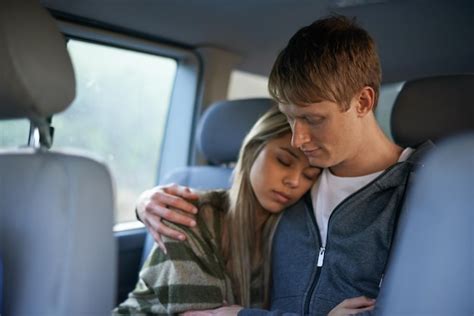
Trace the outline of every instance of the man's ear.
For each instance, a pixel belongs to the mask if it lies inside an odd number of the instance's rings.
[[[375,101],[375,92],[373,88],[368,86],[364,86],[366,87],[362,88],[357,97],[355,108],[357,115],[361,117],[366,115],[372,111],[374,107]]]

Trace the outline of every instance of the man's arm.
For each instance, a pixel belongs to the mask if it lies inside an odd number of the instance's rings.
[[[270,311],[259,309],[243,309],[241,306],[233,305],[231,306],[227,306],[216,309],[210,310],[192,311],[188,311],[182,314],[182,316],[233,316],[237,315],[242,316],[242,315],[261,316],[299,316],[299,314],[291,313],[286,313],[279,311]]]
[[[188,187],[181,186],[174,184],[169,185],[158,186],[144,192],[138,198],[135,209],[137,218],[144,224],[160,248],[166,253],[166,249],[161,237],[161,235],[167,236],[174,239],[182,241],[186,239],[186,235],[169,227],[161,221],[163,218],[173,223],[180,224],[190,227],[194,227],[196,223],[193,215],[197,213],[197,208],[192,204],[185,200],[196,200],[200,197]]]
[[[359,315],[367,315],[366,313],[371,311],[374,309],[376,300],[368,298],[364,296],[347,299],[343,301],[331,310],[328,316],[336,316]],[[293,313],[289,313],[276,310],[274,311],[269,311],[258,309],[241,309],[238,314],[240,316],[294,316],[300,314]]]

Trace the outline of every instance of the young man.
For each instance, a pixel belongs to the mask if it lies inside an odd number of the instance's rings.
[[[378,98],[381,75],[380,65],[374,42],[368,33],[349,19],[342,17],[328,17],[301,29],[291,38],[287,46],[279,55],[273,67],[269,80],[269,91],[287,117],[292,129],[292,146],[303,151],[312,165],[325,168],[318,181],[307,195],[283,214],[274,238],[272,258],[273,279],[271,295],[271,313],[276,315],[286,312],[299,314],[326,315],[335,307],[331,315],[344,315],[357,313],[372,309],[381,284],[395,228],[411,173],[415,168],[420,157],[431,146],[428,142],[416,150],[409,148],[403,149],[389,140],[378,126],[374,113]],[[159,242],[158,232],[180,238],[159,222],[158,216],[189,225],[190,220],[163,207],[168,206],[190,211],[192,207],[169,195],[178,195],[188,198],[193,196],[181,187],[169,187],[160,192],[153,190],[143,195],[137,208],[140,217]],[[237,306],[217,310],[223,313],[234,313],[238,311],[243,315],[266,314],[263,310],[240,310]]]

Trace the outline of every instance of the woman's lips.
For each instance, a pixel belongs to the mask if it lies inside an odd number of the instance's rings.
[[[272,191],[275,198],[279,203],[285,204],[289,202],[290,201],[290,197],[286,194],[282,192],[274,190]]]

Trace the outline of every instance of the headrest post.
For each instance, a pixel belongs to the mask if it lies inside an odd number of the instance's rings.
[[[40,138],[39,129],[30,122],[30,128],[28,142],[28,146],[34,148],[40,148]]]
[[[30,119],[30,132],[28,142],[28,146],[35,148],[44,148],[48,149],[52,147],[54,128],[50,126],[51,122],[51,118],[46,119]]]

